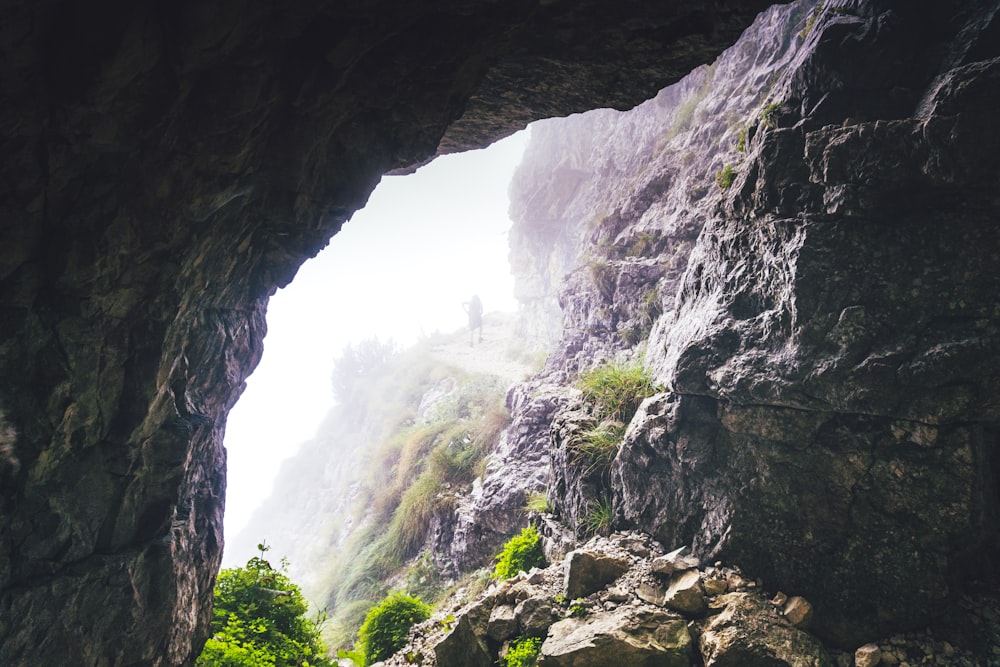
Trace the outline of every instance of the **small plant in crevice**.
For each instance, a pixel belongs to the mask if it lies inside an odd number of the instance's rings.
[[[547,493],[544,491],[529,492],[526,497],[526,502],[524,508],[527,511],[531,511],[541,513],[547,513],[551,511],[551,507],[549,503]]]
[[[574,463],[585,466],[587,474],[597,470],[601,470],[609,466],[614,458],[622,441],[626,428],[624,423],[617,421],[606,420],[595,426],[582,432],[571,444],[570,455]]]
[[[736,149],[739,153],[746,153],[747,144],[747,140],[748,130],[744,125],[740,130],[737,136]]]
[[[729,188],[733,183],[736,176],[736,172],[731,164],[726,164],[723,168],[718,171],[715,178],[717,185],[724,190]]]
[[[777,101],[765,105],[760,114],[760,120],[762,124],[769,128],[774,127],[775,113],[782,107],[783,103],[782,101]]]
[[[822,2],[814,8],[807,20],[803,29],[799,31],[797,35],[799,39],[804,41],[808,36],[815,24],[817,20],[822,13],[827,3],[826,2]]]
[[[613,298],[615,291],[616,271],[612,265],[607,262],[595,260],[589,263],[589,267],[590,275],[593,282],[598,291],[604,299],[609,301]]]
[[[608,363],[582,373],[576,386],[583,392],[583,400],[591,406],[592,413],[600,420],[630,421],[642,399],[659,391],[652,379],[651,373],[639,364],[628,365],[613,363]]]
[[[523,529],[520,534],[513,537],[506,542],[498,556],[498,561],[492,576],[493,580],[503,580],[514,576],[521,571],[527,572],[533,567],[539,567],[545,565],[545,559],[539,534],[534,526],[530,526]]]
[[[663,314],[663,306],[659,291],[654,288],[644,292],[642,303],[642,313],[646,321],[650,325]]]
[[[587,616],[591,610],[582,599],[578,598],[573,600],[569,606],[569,616],[575,618],[581,618]]]
[[[589,505],[586,515],[582,518],[582,527],[589,535],[605,535],[609,534],[614,522],[614,514],[612,502],[606,498],[598,498]]]
[[[538,637],[520,637],[513,640],[507,652],[502,659],[504,667],[535,667],[542,643],[542,639]]]

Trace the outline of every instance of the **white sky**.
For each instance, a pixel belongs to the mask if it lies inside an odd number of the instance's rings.
[[[528,140],[526,130],[478,151],[441,157],[409,176],[385,176],[364,209],[356,213],[322,253],[302,266],[293,282],[270,299],[263,359],[248,381],[248,388],[229,415],[225,443],[228,453],[228,481],[225,523],[226,535],[234,536],[245,526],[254,509],[268,497],[281,461],[295,453],[300,443],[311,438],[333,402],[330,379],[334,359],[348,342],[357,342],[375,335],[407,345],[434,331],[452,332],[468,322],[460,303],[479,293],[486,312],[517,310],[508,260],[508,185]]]

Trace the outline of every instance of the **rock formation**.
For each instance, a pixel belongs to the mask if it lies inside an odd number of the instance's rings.
[[[801,591],[815,605],[814,629],[828,641],[847,646],[892,630],[920,627],[944,610],[969,581],[992,573],[998,548],[997,444],[1000,335],[1000,239],[995,230],[1000,139],[990,118],[1000,99],[996,4],[934,6],[828,2],[770,9],[727,54],[629,113],[599,111],[536,128],[529,160],[515,183],[520,240],[537,238],[534,283],[550,263],[571,269],[560,287],[563,336],[537,383],[571,384],[575,372],[611,358],[634,358],[641,347],[665,391],[646,402],[626,430],[620,451],[607,470],[575,465],[568,451],[589,416],[572,394],[520,442],[544,442],[553,468],[551,499],[562,519],[579,530],[597,500],[613,505],[616,525],[647,530],[665,543],[691,545],[701,558],[734,561],[772,586]],[[501,460],[484,483],[483,498],[507,499],[522,454],[500,452]]]
[[[636,0],[541,3],[436,3],[432,10],[404,2],[160,3],[144,0],[128,3],[3,3],[1,118],[3,156],[0,241],[0,404],[17,437],[0,464],[0,663],[9,664],[179,665],[187,662],[203,641],[220,549],[226,459],[221,445],[226,416],[260,356],[267,297],[293,277],[299,264],[324,246],[387,170],[410,167],[436,154],[487,144],[535,119],[601,106],[631,107],[732,43],[764,2],[678,3],[654,5]]]
[[[222,540],[225,417],[261,354],[266,299],[363,204],[381,173],[412,168],[435,154],[486,144],[536,118],[641,102],[733,43],[764,2],[438,2],[432,12],[403,2],[170,4],[141,1],[126,4],[6,3],[2,28],[0,294],[0,662],[6,665],[178,665],[188,663],[203,641]],[[581,123],[625,133],[631,149],[596,161],[594,152],[559,155],[572,190],[538,194],[555,202],[524,236],[545,236],[569,273],[559,298],[566,331],[537,386],[564,386],[576,371],[644,344],[665,392],[644,403],[603,483],[619,523],[644,528],[669,545],[691,544],[698,556],[724,559],[813,602],[815,631],[845,645],[878,632],[921,625],[970,579],[996,563],[1000,253],[996,185],[1000,172],[1000,33],[997,2],[834,1],[768,12],[735,55],[655,98],[662,121],[621,120],[609,110]],[[542,404],[526,389],[517,403],[524,439],[506,444],[478,500],[455,530],[469,532],[489,507],[517,505],[525,489],[503,486],[500,468],[522,455],[546,464],[548,429],[559,411],[578,408],[567,393],[553,390]],[[581,196],[610,183],[584,230],[560,230],[558,222]],[[538,311],[552,313],[552,274],[539,270]],[[581,509],[556,497],[557,508],[571,517]]]

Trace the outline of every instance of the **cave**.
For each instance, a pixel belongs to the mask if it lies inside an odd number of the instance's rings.
[[[137,2],[7,4],[1,36],[3,163],[0,259],[0,662],[6,665],[184,665],[192,662],[207,634],[212,588],[223,545],[226,416],[260,358],[268,298],[333,237],[385,173],[409,171],[437,155],[484,146],[538,119],[598,108],[634,107],[730,46],[769,2],[653,3],[631,0],[568,2],[444,2],[430,8],[397,1],[172,3]],[[773,566],[772,554],[740,523],[726,546],[770,574],[837,595],[816,582],[839,556],[860,572],[839,603],[849,607],[890,569],[886,592],[899,608],[932,604],[996,562],[996,489],[1000,339],[998,218],[1000,50],[996,2],[836,2],[811,65],[796,82],[797,102],[761,152],[724,213],[733,220],[791,219],[818,201],[824,221],[808,248],[811,289],[794,314],[821,359],[747,386],[726,379],[775,341],[718,328],[676,353],[665,347],[663,365],[679,359],[677,421],[760,445],[753,408],[768,403],[785,408],[790,431],[802,428],[794,414],[810,401],[823,402],[835,416],[815,425],[810,437],[849,458],[896,437],[899,418],[912,425],[906,441],[921,469],[966,470],[959,480],[911,480],[935,488],[915,499],[958,497],[928,511],[962,530],[925,543],[928,552],[896,561],[891,532],[909,521],[906,485],[897,490],[898,523],[870,525],[885,535],[851,535],[850,551]],[[729,287],[743,247],[760,247],[795,231],[776,222],[709,229],[699,271],[704,289]],[[848,278],[865,274],[875,261],[886,265],[877,315],[850,309]],[[767,294],[748,279],[733,288],[732,321],[745,323]],[[836,366],[836,349],[877,348],[881,339],[897,344],[850,371]],[[667,532],[651,507],[633,501],[634,520]],[[898,564],[910,562],[923,576],[912,596]],[[773,535],[783,541],[794,522],[786,516]],[[877,567],[864,570],[866,547],[879,555]],[[878,621],[885,610],[874,606],[861,618]],[[904,619],[910,626],[927,620],[918,612]]]

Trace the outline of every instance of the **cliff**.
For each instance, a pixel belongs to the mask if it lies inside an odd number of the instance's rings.
[[[973,581],[992,575],[997,549],[997,371],[998,346],[996,198],[991,194],[997,167],[996,138],[987,119],[996,98],[994,12],[827,2],[770,9],[721,57],[630,112],[600,111],[535,125],[527,157],[512,187],[517,224],[511,246],[522,251],[524,285],[558,285],[564,331],[543,372],[517,394],[512,417],[517,436],[508,439],[451,547],[457,561],[478,562],[499,542],[494,514],[512,509],[537,483],[537,466],[550,465],[549,497],[561,519],[580,532],[597,506],[611,505],[616,527],[641,529],[668,546],[690,545],[700,558],[737,563],[772,588],[798,591],[816,605],[815,631],[834,645],[852,646],[874,636],[923,625],[944,612]],[[647,401],[629,425],[614,459],[605,467],[579,462],[578,441],[596,417],[570,388],[576,373],[613,360],[644,359],[665,391]],[[552,302],[532,301],[554,317]]]

